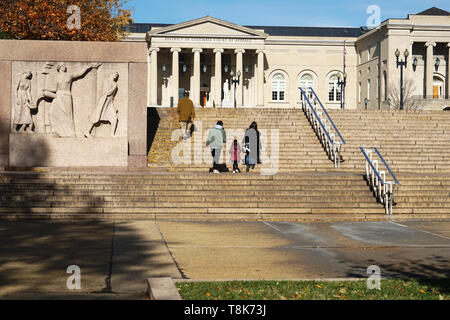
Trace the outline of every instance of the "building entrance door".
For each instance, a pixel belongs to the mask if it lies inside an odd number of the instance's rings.
[[[433,98],[435,99],[439,99],[443,98],[443,90],[444,84],[443,80],[437,77],[434,77],[433,80]]]
[[[439,97],[439,86],[433,86],[433,97],[434,99],[438,99]]]

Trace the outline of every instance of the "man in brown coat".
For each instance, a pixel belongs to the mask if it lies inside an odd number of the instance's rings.
[[[183,128],[183,123],[185,123],[185,135],[183,135],[183,138],[187,138],[190,137],[191,132],[188,132],[188,127],[189,123],[192,123],[195,118],[195,108],[193,102],[189,98],[189,93],[185,90],[184,97],[178,102],[177,111],[180,124],[180,129],[182,132]]]

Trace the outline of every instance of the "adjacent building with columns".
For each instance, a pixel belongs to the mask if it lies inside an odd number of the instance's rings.
[[[405,60],[404,53],[408,49],[407,65],[404,71],[404,84],[409,86],[409,98],[414,100],[425,109],[441,109],[450,106],[450,13],[435,7],[417,14],[410,15],[405,19],[388,19],[372,30],[361,28],[284,27],[268,26],[241,26],[209,16],[177,24],[132,24],[127,27],[128,35],[124,41],[148,41],[148,106],[174,107],[187,90],[196,107],[247,107],[300,108],[301,102],[299,87],[313,87],[326,108],[341,108],[341,98],[345,103],[345,109],[382,109],[391,103],[391,93],[400,88],[400,71],[397,67],[395,51],[401,51],[400,60]],[[340,85],[346,75],[345,93]]]

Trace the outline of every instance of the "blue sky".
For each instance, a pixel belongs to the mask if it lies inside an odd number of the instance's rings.
[[[157,0],[130,0],[129,5],[134,8],[133,15],[135,22],[144,23],[178,23],[208,15],[242,25],[267,25],[290,26],[322,26],[357,27],[365,25],[369,15],[365,12],[370,5],[378,5],[381,10],[381,21],[391,18],[405,18],[410,13],[417,13],[434,6],[445,10],[450,11],[450,0],[444,0],[342,0],[315,0],[311,1],[297,0],[226,0],[222,1],[214,0]]]

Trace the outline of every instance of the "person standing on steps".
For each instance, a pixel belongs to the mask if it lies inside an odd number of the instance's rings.
[[[178,119],[180,123],[180,131],[183,132],[183,126],[185,129],[184,135],[182,132],[183,139],[188,139],[192,134],[194,128],[192,124],[190,130],[188,131],[188,125],[194,121],[195,117],[195,108],[193,102],[189,98],[189,92],[185,90],[184,96],[178,103],[177,107]]]
[[[239,167],[238,162],[239,164],[240,158],[241,148],[237,140],[238,139],[234,139],[233,143],[230,148],[229,153],[230,155],[230,159],[233,164],[233,173],[240,173]]]
[[[206,142],[206,146],[210,148],[213,160],[213,167],[209,172],[219,173],[220,169],[219,165],[220,157],[224,142],[226,144],[226,133],[224,129],[222,121],[218,121],[214,127],[210,129]]]
[[[244,147],[246,154],[245,163],[247,167],[246,171],[249,172],[250,168],[254,169],[256,165],[261,163],[260,156],[261,144],[259,131],[257,129],[257,123],[254,121],[246,131],[242,143]]]

